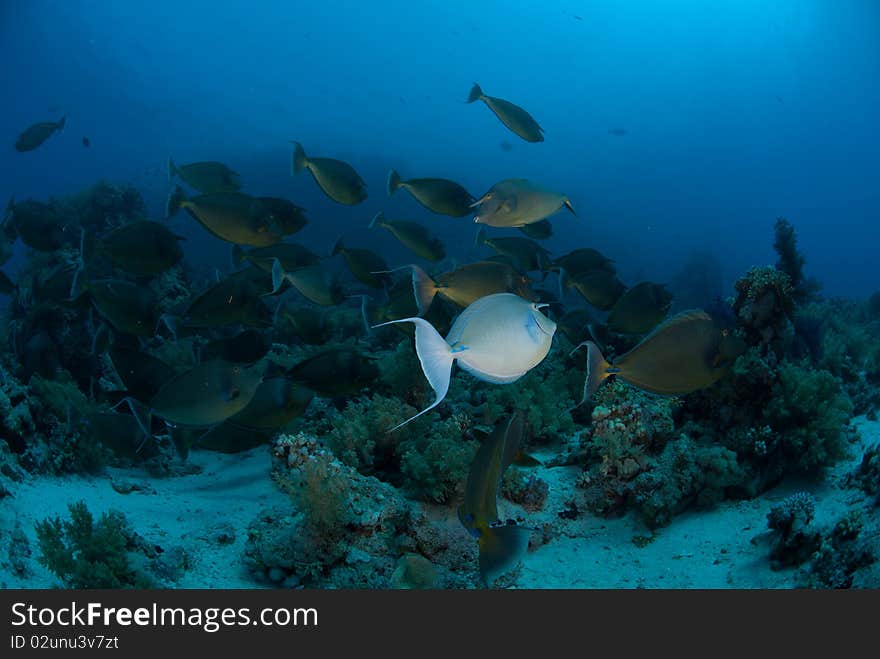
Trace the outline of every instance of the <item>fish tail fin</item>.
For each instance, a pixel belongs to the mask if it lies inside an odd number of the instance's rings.
[[[484,227],[480,227],[476,235],[475,240],[475,246],[479,246],[485,243],[486,237],[486,232]]]
[[[591,341],[584,341],[572,350],[573,353],[582,347],[586,346],[587,350],[587,363],[585,380],[582,400],[578,403],[577,407],[585,403],[595,392],[609,375],[610,364],[606,361],[597,345]]]
[[[368,228],[372,228],[378,223],[384,220],[384,212],[380,211],[376,213],[376,214],[369,223]]]
[[[568,197],[564,197],[563,200],[563,205],[575,216],[577,216],[577,213],[576,213],[570,200]]]
[[[181,321],[180,317],[170,313],[163,313],[158,317],[154,331],[154,335],[158,333],[159,328],[162,324],[167,328],[172,337],[173,341],[176,343],[178,339],[178,331],[180,327]]]
[[[168,220],[178,212],[186,200],[185,194],[182,188],[178,184],[169,195],[166,204],[166,220]]]
[[[274,258],[271,272],[273,289],[268,293],[261,294],[263,296],[269,296],[277,294],[283,285],[287,274],[278,258]]]
[[[480,99],[483,95],[481,87],[475,82],[474,82],[469,94],[468,98],[466,102],[468,103],[472,103]]]
[[[424,316],[427,312],[437,292],[437,286],[435,281],[421,268],[418,265],[412,264],[409,266],[412,270],[412,279],[414,294],[419,312],[419,316]]]
[[[506,525],[490,526],[481,532],[479,543],[479,567],[481,580],[486,587],[490,587],[497,578],[515,566],[518,561],[524,556],[528,548],[531,529],[527,527],[511,524]]]
[[[452,365],[455,357],[450,346],[431,324],[422,318],[413,317],[383,323],[374,327],[406,322],[412,322],[415,326],[415,348],[424,374],[435,393],[435,400],[426,408],[393,428],[389,432],[396,430],[439,405],[447,394],[451,378]]]
[[[345,248],[342,235],[336,241],[333,246],[331,250],[331,256],[335,256],[341,253]]]
[[[291,173],[294,175],[299,173],[306,168],[308,161],[304,150],[301,144],[295,141],[293,143],[294,147],[292,156],[291,167]]]
[[[388,195],[391,196],[399,189],[403,186],[402,180],[398,172],[392,168],[389,172],[387,181],[387,185]]]

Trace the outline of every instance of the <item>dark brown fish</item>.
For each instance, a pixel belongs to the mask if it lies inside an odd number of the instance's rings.
[[[595,344],[588,341],[577,347],[587,346],[587,374],[581,404],[592,395],[605,379],[613,375],[632,385],[649,392],[664,395],[683,395],[714,384],[726,374],[735,360],[745,349],[744,342],[730,329],[702,310],[692,310],[677,314],[659,326],[631,350],[610,363],[606,361]]]
[[[607,324],[612,331],[622,334],[643,334],[648,332],[665,318],[672,304],[672,295],[665,286],[648,282],[642,282],[629,289],[617,300],[608,317]]]
[[[354,394],[371,384],[379,377],[379,371],[374,359],[366,356],[351,348],[338,348],[321,352],[293,366],[287,371],[287,375],[293,380],[301,383],[321,396],[332,397]]]
[[[62,117],[58,122],[43,122],[37,123],[29,127],[19,135],[15,143],[15,149],[19,152],[24,152],[36,149],[55,133],[63,130],[66,122],[66,117]]]

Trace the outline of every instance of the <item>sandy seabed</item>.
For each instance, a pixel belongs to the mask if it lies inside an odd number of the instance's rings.
[[[767,514],[771,506],[797,491],[808,491],[816,498],[815,528],[831,527],[848,509],[869,510],[867,494],[844,486],[843,480],[860,461],[865,449],[880,442],[880,423],[860,417],[853,421],[859,431],[860,442],[851,446],[849,459],[842,461],[819,482],[789,480],[750,501],[726,501],[710,509],[685,512],[654,533],[652,542],[635,544],[634,538],[652,535],[633,514],[608,520],[586,513],[573,520],[561,521],[557,513],[564,508],[580,471],[579,467],[539,468],[538,475],[550,485],[550,493],[543,512],[524,514],[535,527],[548,522],[559,532],[552,540],[529,552],[506,582],[515,588],[787,588],[798,585],[799,567],[775,571],[770,568]],[[58,586],[58,579],[38,563],[35,523],[49,516],[67,517],[69,503],[83,499],[95,516],[108,509],[123,510],[135,531],[156,545],[186,547],[191,563],[176,585],[181,588],[260,588],[247,571],[242,560],[248,526],[262,508],[289,503],[269,477],[271,459],[266,446],[235,455],[196,451],[187,460],[202,469],[198,473],[162,479],[149,478],[142,470],[108,469],[106,475],[86,477],[30,477],[0,503],[0,564],[7,559],[11,531],[17,521],[29,539],[32,553],[26,578],[17,577],[5,567],[0,572],[0,586],[7,588],[48,588]],[[857,584],[879,586],[878,564],[865,569]],[[876,510],[865,515],[864,533],[877,533],[880,515]],[[145,488],[122,494],[112,487],[113,480],[140,483]],[[219,544],[215,537],[218,526],[235,531]],[[517,512],[515,505],[501,502],[507,515]],[[444,512],[449,524],[458,524],[453,511]]]

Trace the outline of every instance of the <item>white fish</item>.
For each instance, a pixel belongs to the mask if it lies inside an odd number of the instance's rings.
[[[498,384],[508,384],[514,382],[540,363],[548,354],[557,325],[539,310],[546,305],[531,302],[511,293],[497,293],[480,298],[467,307],[457,318],[445,340],[425,319],[415,317],[391,321],[377,326],[408,322],[414,323],[416,351],[424,373],[436,396],[431,405],[391,430],[395,430],[439,405],[448,392],[453,362],[457,360],[460,366],[480,380]]]

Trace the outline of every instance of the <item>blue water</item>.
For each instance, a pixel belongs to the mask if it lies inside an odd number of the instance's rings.
[[[348,243],[381,247],[392,262],[409,260],[390,235],[365,229],[370,217],[380,208],[390,217],[426,217],[406,193],[388,199],[384,180],[391,165],[405,176],[442,176],[457,180],[477,196],[503,177],[528,177],[569,194],[579,217],[558,216],[549,248],[556,254],[575,244],[597,247],[617,261],[623,281],[669,279],[692,249],[710,250],[720,261],[727,286],[750,265],[773,263],[772,228],[776,216],[787,216],[796,227],[809,274],[821,280],[827,295],[865,296],[880,288],[880,271],[876,267],[877,221],[880,216],[880,130],[880,6],[870,1],[831,2],[800,0],[675,1],[417,2],[148,2],[6,0],[0,6],[1,135],[10,148],[0,148],[0,198],[45,198],[74,192],[102,178],[136,185],[158,218],[168,189],[164,163],[170,154],[179,162],[221,159],[242,174],[246,192],[287,196],[308,209],[312,222],[299,238],[324,250],[343,232]],[[307,175],[289,176],[290,139],[301,141],[309,153],[351,161],[369,185],[369,200],[354,208],[341,207],[324,197]],[[545,129],[546,142],[530,145],[509,132],[483,105],[463,103],[474,80],[489,94],[515,101],[533,114]],[[174,220],[180,231],[191,231],[186,258],[207,263],[228,258],[228,247],[181,216]],[[67,113],[67,129],[31,153],[18,154],[11,147],[18,133],[33,122],[58,118]],[[468,219],[430,218],[437,233],[466,256],[475,231]]]

